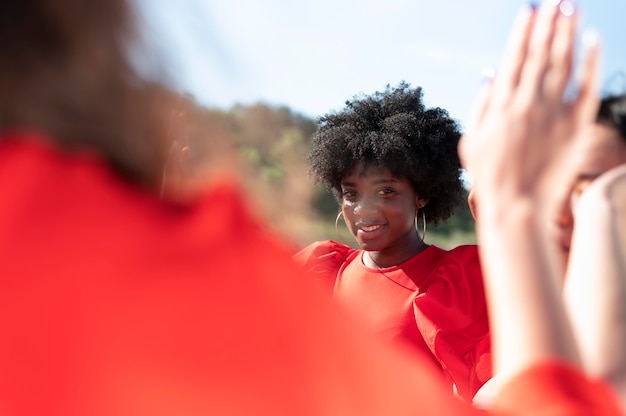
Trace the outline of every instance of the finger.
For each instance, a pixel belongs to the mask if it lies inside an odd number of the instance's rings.
[[[574,52],[576,35],[579,19],[579,14],[569,0],[563,0],[559,7],[560,11],[560,15],[557,20],[552,46],[542,89],[545,98],[551,99],[557,103],[562,103],[564,94],[572,74]]]
[[[473,133],[480,130],[480,126],[490,102],[491,93],[493,89],[493,81],[490,80],[482,86],[473,102],[468,120],[468,125],[458,144],[458,153],[462,167],[471,172],[470,164],[473,152],[472,150],[480,145],[475,142],[483,136],[480,134]]]
[[[498,96],[502,98],[517,86],[520,76],[522,66],[527,54],[529,40],[531,35],[536,13],[536,7],[532,5],[525,5],[518,11],[509,35],[501,62],[498,76],[496,83],[499,92]]]
[[[575,111],[578,112],[579,119],[583,122],[594,122],[600,105],[600,100],[598,92],[599,86],[600,63],[601,47],[599,37],[595,31],[588,31],[583,34],[582,42],[584,47],[583,56],[583,69],[579,93],[576,103],[576,107]]]
[[[544,3],[540,8],[537,14],[536,21],[531,36],[525,62],[521,71],[519,83],[522,86],[521,91],[531,96],[535,96],[542,93],[541,88],[543,85],[544,77],[549,65],[551,50],[558,18],[560,14],[557,1],[551,0]]]
[[[473,178],[472,174],[473,170],[471,164],[471,135],[463,134],[458,144],[457,149],[462,168],[466,171],[466,175],[470,178],[470,182],[472,182],[471,178]]]
[[[492,94],[494,81],[491,76],[481,87],[471,106],[470,112],[468,115],[468,122],[466,132],[469,133],[476,129],[481,122],[483,118],[490,101],[490,98]]]

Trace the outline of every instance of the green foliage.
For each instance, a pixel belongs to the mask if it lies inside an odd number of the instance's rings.
[[[263,204],[268,217],[274,226],[300,245],[307,244],[318,239],[337,239],[334,224],[339,207],[331,193],[322,186],[316,186],[309,180],[306,161],[311,138],[317,127],[314,120],[283,106],[277,107],[261,103],[246,106],[237,104],[228,110],[205,107],[196,102],[192,96],[186,95],[181,98],[188,125],[186,129],[193,159],[201,160],[210,156],[213,149],[214,135],[219,134],[228,138],[241,162],[241,172],[255,199]],[[466,203],[463,203],[453,217],[447,222],[428,229],[427,242],[445,247],[474,242],[474,222]]]

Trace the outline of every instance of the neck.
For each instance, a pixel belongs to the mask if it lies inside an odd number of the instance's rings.
[[[380,251],[365,251],[362,262],[369,268],[379,269],[391,267],[403,263],[421,252],[429,246],[419,239],[413,243],[395,248],[390,247]]]

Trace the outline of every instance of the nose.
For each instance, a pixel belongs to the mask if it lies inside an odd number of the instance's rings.
[[[358,201],[354,209],[354,213],[360,217],[365,218],[370,217],[378,213],[378,206],[374,198],[370,197],[371,196],[363,195]]]

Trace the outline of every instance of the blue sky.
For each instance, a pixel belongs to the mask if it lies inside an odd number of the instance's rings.
[[[191,93],[203,104],[226,109],[235,103],[251,104],[257,102],[288,106],[295,111],[314,117],[341,107],[346,100],[358,93],[370,93],[404,80],[415,86],[423,86],[426,105],[446,108],[458,121],[465,122],[474,96],[480,85],[482,68],[496,67],[508,33],[509,26],[522,2],[501,0],[319,0],[313,2],[278,0],[189,0],[177,2],[166,0],[136,0],[146,21],[148,40],[166,56],[170,64],[168,68],[178,88]],[[601,35],[604,51],[604,86],[620,71],[626,71],[626,0],[579,0],[578,4],[583,12],[583,28],[593,28]],[[626,89],[626,80],[612,81],[611,87]]]

